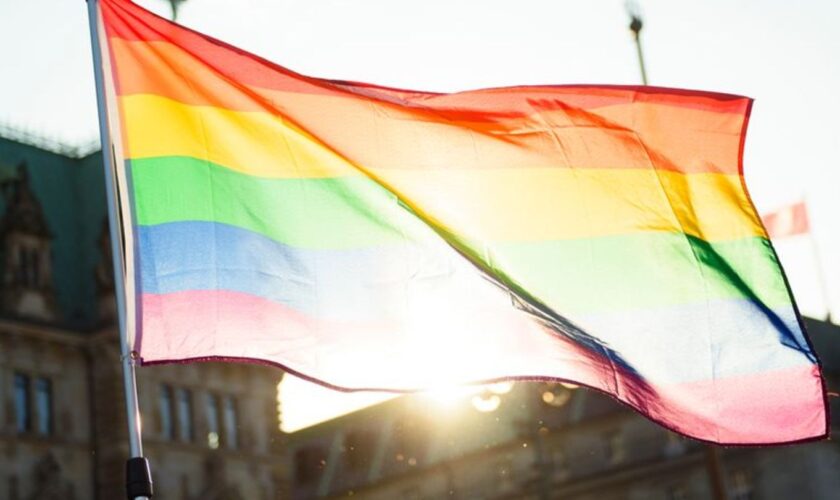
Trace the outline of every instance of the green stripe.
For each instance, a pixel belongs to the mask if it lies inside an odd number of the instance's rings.
[[[666,233],[643,234],[605,237],[581,240],[520,244],[500,244],[493,247],[489,260],[493,268],[506,271],[509,278],[542,302],[551,305],[555,310],[580,313],[695,303],[731,298],[757,301],[771,308],[790,304],[791,300],[778,263],[768,241],[757,237],[725,242],[709,243],[696,238]]]
[[[401,226],[406,226],[407,214],[395,196],[371,180],[363,177],[300,179],[271,179],[249,176],[205,161],[187,157],[160,157],[130,160],[137,221],[141,226],[187,220],[217,222],[232,225],[262,234],[276,241],[301,248],[355,248],[403,241]]]
[[[674,233],[646,233],[561,241],[473,244],[449,237],[458,248],[511,287],[552,307],[555,311],[576,312],[600,311],[692,303],[728,298],[745,298],[759,301],[771,307],[790,303],[789,295],[769,243],[761,237],[713,243]],[[208,162],[184,157],[164,157],[130,161],[138,224],[153,225],[178,221],[209,221],[232,225],[259,233],[281,243],[303,249],[342,249],[367,248],[428,239],[430,232],[390,193],[365,177],[314,179],[268,179],[248,176]]]

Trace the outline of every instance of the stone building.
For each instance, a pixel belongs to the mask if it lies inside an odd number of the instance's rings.
[[[0,137],[0,380],[0,499],[17,500],[124,499],[124,464],[128,453],[118,336],[114,322],[113,285],[100,154],[82,154],[69,150],[53,150],[47,142],[34,146],[32,138]],[[137,370],[145,450],[152,463],[157,499],[275,499],[283,490],[278,460],[281,453],[276,387],[283,373],[256,365],[208,363],[145,367]]]
[[[840,497],[840,446],[831,440],[787,446],[720,448],[681,438],[600,393],[561,384],[521,383],[489,387],[441,410],[422,395],[402,397],[291,434],[288,459],[294,499],[320,498],[411,499],[598,499],[679,500],[717,498],[742,500],[803,498],[811,500],[832,499]],[[807,325],[824,365],[830,392],[840,387],[840,326],[809,320]],[[840,405],[832,398],[835,433],[840,426]]]

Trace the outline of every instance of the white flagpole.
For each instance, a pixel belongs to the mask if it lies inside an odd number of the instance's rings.
[[[127,463],[126,476],[127,498],[131,500],[147,500],[152,496],[151,477],[147,460],[143,456],[141,432],[141,423],[138,400],[135,371],[136,353],[130,349],[126,327],[126,297],[124,273],[125,269],[123,256],[121,224],[118,215],[120,210],[115,185],[114,152],[111,136],[100,41],[98,0],[86,0],[87,2],[98,110],[100,135],[108,209],[108,216],[114,276],[114,283],[121,349],[121,355],[129,440],[130,458]]]
[[[818,244],[814,235],[811,234],[810,241],[817,267],[818,278],[823,300],[826,310],[825,317],[825,321],[829,323],[833,323],[832,312],[832,306],[831,297],[828,290],[827,280],[825,275]]]
[[[809,241],[812,251],[816,267],[817,276],[823,301],[826,309],[825,321],[832,323],[832,303],[823,266],[818,244],[813,229],[809,227]]]

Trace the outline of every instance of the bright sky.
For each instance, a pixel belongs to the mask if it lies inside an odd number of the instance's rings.
[[[316,76],[363,81],[406,88],[443,91],[515,84],[564,83],[640,83],[638,67],[623,0],[422,0],[188,0],[181,8],[179,21],[300,72]],[[790,1],[776,0],[682,2],[671,0],[642,0],[644,22],[643,41],[649,78],[652,84],[741,94],[756,98],[746,144],[745,169],[750,190],[760,211],[768,211],[806,197],[834,316],[840,317],[840,209],[840,45],[840,2],[833,0]],[[72,143],[85,142],[98,136],[85,2],[81,0],[0,1],[0,121]],[[819,290],[812,241],[802,237],[776,243],[803,313],[818,316],[825,314],[825,303]],[[349,399],[324,390],[315,392],[300,381],[285,386],[284,417],[288,428],[299,427],[337,411]],[[138,3],[168,16],[168,1],[143,0]]]

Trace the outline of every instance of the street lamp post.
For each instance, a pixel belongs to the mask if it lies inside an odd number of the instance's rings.
[[[173,21],[177,20],[177,17],[178,9],[181,3],[182,3],[187,0],[166,0],[169,2],[172,12],[172,19]]]
[[[640,34],[643,27],[643,22],[637,7],[635,3],[628,2],[627,7],[628,14],[630,15],[631,20],[629,28],[633,34],[636,47],[643,85],[648,85],[648,82],[640,38]]]

